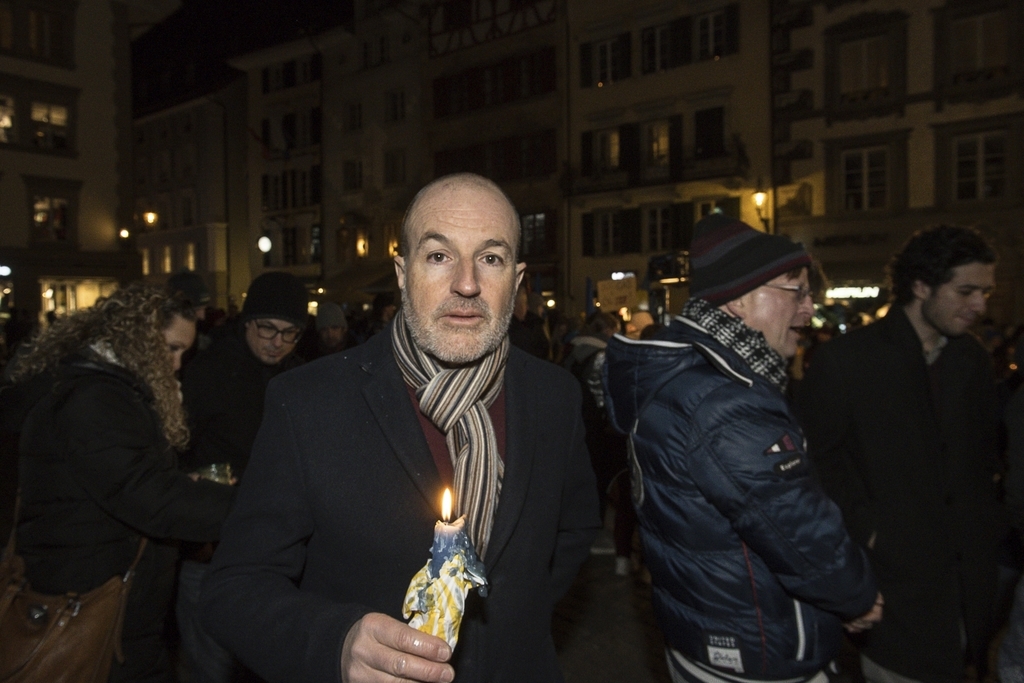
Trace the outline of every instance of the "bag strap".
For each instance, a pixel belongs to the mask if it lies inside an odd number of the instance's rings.
[[[122,648],[122,634],[124,618],[126,610],[128,598],[136,568],[141,559],[148,540],[144,535],[140,541],[138,550],[134,560],[122,578],[122,585],[119,597],[118,615],[115,622],[113,636],[115,658],[119,663],[124,664],[124,656]]]

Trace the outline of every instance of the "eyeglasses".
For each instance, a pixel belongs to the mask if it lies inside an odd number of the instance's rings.
[[[277,335],[281,335],[282,341],[288,344],[292,344],[296,342],[302,334],[302,330],[296,327],[287,328],[282,330],[271,324],[256,321],[254,324],[259,338],[266,340],[273,340]]]
[[[762,286],[792,292],[794,292],[797,303],[801,303],[808,297],[813,295],[813,290],[809,287],[805,285],[788,285],[766,284]]]

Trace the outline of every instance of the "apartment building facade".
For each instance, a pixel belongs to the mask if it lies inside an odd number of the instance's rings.
[[[246,127],[246,78],[240,73],[227,85],[200,97],[136,117],[134,124],[134,241],[140,257],[142,278],[162,286],[171,274],[184,270],[196,272],[204,279],[211,294],[210,305],[226,309],[232,303],[239,305],[250,280],[248,214],[248,196],[244,175],[236,171],[245,167],[249,137]]]
[[[774,176],[779,230],[807,243],[833,282],[851,292],[879,293],[866,304],[876,308],[887,300],[883,266],[915,230],[940,223],[977,226],[998,249],[997,288],[988,304],[994,320],[1008,322],[1024,319],[1024,43],[1024,6],[1012,0],[869,0],[865,2],[790,2],[773,3]]]
[[[566,303],[569,287],[563,239],[568,221],[564,201],[563,185],[567,167],[566,94],[568,87],[565,3],[549,0],[451,0],[429,4],[427,32],[429,58],[425,68],[425,123],[434,177],[458,171],[476,172],[496,181],[518,208],[523,227],[522,258],[527,263],[526,286],[562,306]]]
[[[398,253],[400,224],[405,209],[416,192],[432,177],[424,131],[423,68],[426,53],[425,24],[418,5],[411,2],[378,2],[356,1],[352,31],[326,53],[325,88],[325,201],[324,210],[326,234],[324,297],[358,306],[368,306],[376,294],[397,290],[392,258]]]
[[[0,1],[0,224],[0,315],[6,315],[12,306],[28,310],[33,316],[49,312],[62,316],[89,305],[121,283],[138,276],[139,262],[129,244],[132,229],[130,55],[131,25],[160,20],[172,7],[160,9],[160,3],[83,0],[76,3]]]
[[[770,205],[755,203],[767,197],[771,179],[768,125],[768,5],[759,1],[722,2],[569,3],[570,66],[568,140],[571,175],[567,185],[570,222],[566,245],[574,310],[592,306],[596,284],[610,279],[634,276],[640,292],[635,304],[664,314],[677,312],[687,297],[685,259],[679,256],[689,248],[695,222],[714,210],[770,230]],[[661,271],[648,264],[662,262]],[[648,289],[655,295],[646,301]]]

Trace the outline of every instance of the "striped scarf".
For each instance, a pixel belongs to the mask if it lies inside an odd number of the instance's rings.
[[[456,515],[466,514],[467,531],[479,557],[484,558],[500,493],[504,466],[499,452],[493,425],[488,410],[502,389],[509,344],[507,336],[496,349],[472,365],[455,368],[444,368],[432,357],[416,346],[407,327],[404,312],[400,308],[392,324],[392,340],[395,356],[406,383],[415,390],[421,412],[445,434],[448,451],[453,461]]]

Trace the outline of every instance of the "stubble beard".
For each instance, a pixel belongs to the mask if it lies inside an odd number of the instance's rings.
[[[506,336],[514,307],[514,295],[495,315],[484,301],[478,298],[468,299],[449,299],[429,313],[430,320],[425,320],[416,309],[408,293],[408,286],[401,289],[402,303],[407,326],[415,344],[422,350],[443,363],[450,365],[466,365],[474,362],[495,350]],[[460,310],[471,309],[483,315],[485,322],[484,329],[479,332],[468,330],[454,330],[449,332],[438,319],[451,310]]]

